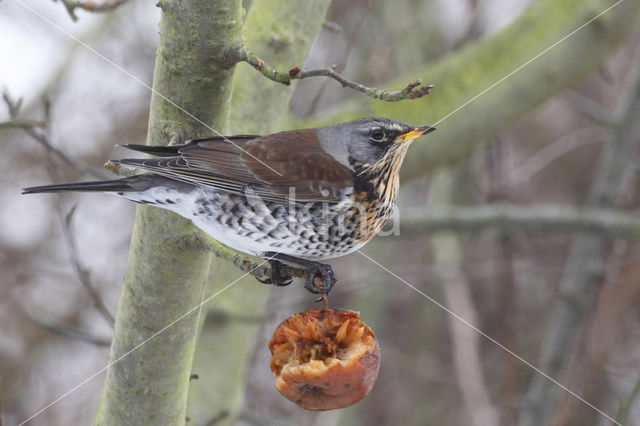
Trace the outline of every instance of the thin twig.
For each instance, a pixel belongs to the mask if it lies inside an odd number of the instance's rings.
[[[418,99],[428,94],[433,88],[432,84],[417,88],[423,84],[422,80],[418,79],[408,84],[402,89],[395,91],[391,91],[375,88],[371,88],[350,80],[336,72],[336,64],[328,68],[303,71],[299,67],[295,67],[286,72],[280,71],[267,64],[255,54],[245,49],[239,47],[229,52],[229,58],[236,62],[246,62],[262,73],[266,77],[273,81],[289,86],[292,80],[299,80],[312,77],[328,77],[337,81],[344,87],[348,87],[361,92],[372,98],[392,102],[408,99]]]
[[[66,210],[62,196],[57,197],[58,204],[57,208],[58,212],[58,216],[60,220],[64,238],[70,253],[70,260],[74,270],[78,278],[86,290],[93,301],[95,306],[107,321],[113,326],[115,322],[114,317],[107,308],[98,292],[92,282],[90,276],[90,272],[81,262],[79,258],[77,245],[71,227],[71,221],[75,208],[73,208],[65,214]]]
[[[480,24],[481,10],[479,6],[479,0],[467,0],[469,11],[470,9],[469,16],[470,14],[469,22],[465,31],[455,42],[453,46],[451,47],[450,51],[456,51],[464,46],[474,39],[477,38],[480,32]]]
[[[372,0],[367,0],[364,5],[363,10],[360,11],[359,16],[354,24],[350,26],[350,32],[346,41],[346,47],[337,63],[338,67],[343,68],[350,54],[351,50],[355,44],[356,37],[359,33],[361,28],[369,14],[372,7]],[[314,97],[309,104],[309,107],[305,115],[310,116],[314,113],[322,97],[323,96],[330,81],[329,79],[325,79]]]
[[[18,119],[2,122],[0,122],[0,130],[10,129],[14,128],[18,129],[33,128],[39,128],[45,125],[42,121],[25,119],[23,120]]]
[[[80,9],[91,12],[100,13],[111,11],[124,4],[128,0],[121,0],[105,1],[102,3],[96,3],[92,1],[65,0],[61,0],[67,11],[69,15],[74,22],[78,20],[78,18],[75,13],[75,9]]]
[[[64,238],[70,254],[70,260],[74,270],[79,280],[91,298],[95,306],[107,321],[113,326],[114,322],[114,318],[105,305],[100,295],[91,281],[89,269],[85,268],[79,258],[77,246],[70,224],[74,210],[67,211],[62,196],[58,193],[57,200],[57,210],[63,233]],[[49,141],[50,106],[46,98],[43,103],[45,117],[43,121],[43,125],[39,126],[38,130],[32,127],[22,127],[22,130],[48,150],[50,154],[56,150]],[[21,100],[15,102],[8,93],[4,92],[3,97],[8,107],[11,119],[15,119],[20,110]],[[59,182],[59,176],[50,156],[46,156],[47,160],[46,166],[53,181]],[[62,156],[70,161],[61,151],[58,151]]]
[[[535,175],[559,158],[571,152],[576,149],[589,145],[596,144],[600,144],[604,141],[599,138],[587,138],[591,133],[603,127],[589,127],[578,129],[568,133],[559,139],[543,147],[528,158],[515,169],[510,172],[510,185],[517,186],[529,183]]]
[[[5,122],[0,122],[0,130],[14,128],[23,130],[25,132],[44,147],[48,153],[56,157],[60,160],[67,166],[75,170],[79,173],[97,178],[104,178],[104,176],[80,161],[74,160],[67,156],[64,152],[50,144],[47,137],[43,137],[42,133],[46,131],[48,123],[42,120],[21,119],[19,115],[22,102],[22,98],[15,100],[10,96],[8,92],[4,91],[2,95],[9,112],[10,120]],[[43,102],[46,116],[49,114],[49,105],[46,99]]]
[[[616,124],[612,115],[605,110],[596,102],[579,93],[572,90],[566,90],[563,96],[573,109],[574,109],[597,123],[606,126],[611,126]]]
[[[35,314],[32,310],[25,308],[23,310],[30,319],[39,325],[55,333],[63,336],[88,342],[101,347],[109,347],[111,343],[111,339],[109,338],[96,336],[82,329],[57,322],[53,320],[46,318],[39,314]]]

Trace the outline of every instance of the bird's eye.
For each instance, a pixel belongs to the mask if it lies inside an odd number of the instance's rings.
[[[376,141],[382,141],[386,136],[385,132],[381,129],[377,128],[371,131],[371,138]]]

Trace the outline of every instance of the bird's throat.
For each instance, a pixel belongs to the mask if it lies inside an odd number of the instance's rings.
[[[370,168],[354,177],[354,188],[353,211],[355,217],[356,229],[361,230],[357,238],[363,241],[369,241],[380,231],[389,217],[395,205],[399,186],[399,165],[390,162],[381,167]]]

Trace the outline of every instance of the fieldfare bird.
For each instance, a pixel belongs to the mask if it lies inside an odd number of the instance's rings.
[[[263,136],[245,135],[196,139],[172,146],[122,145],[127,148],[157,157],[117,160],[116,163],[147,171],[143,174],[113,180],[50,185],[25,188],[22,193],[77,191],[96,191],[116,194],[132,201],[164,208],[191,220],[199,228],[217,240],[237,250],[270,260],[272,277],[260,281],[279,286],[291,284],[292,278],[286,274],[281,262],[298,264],[310,269],[304,287],[312,293],[328,293],[337,280],[331,266],[317,262],[350,253],[362,247],[380,231],[391,212],[396,200],[399,184],[399,170],[411,141],[436,129],[430,126],[411,127],[397,120],[374,117],[359,119],[326,127],[287,131]],[[316,277],[322,278],[323,284],[320,289],[314,282]]]

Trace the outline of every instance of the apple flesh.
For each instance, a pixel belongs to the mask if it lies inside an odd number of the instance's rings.
[[[281,323],[272,336],[269,346],[272,355],[270,366],[273,373],[275,386],[281,394],[302,408],[319,411],[343,408],[358,402],[368,394],[376,381],[380,364],[380,349],[373,332],[359,317],[359,312],[315,308],[292,316]]]

